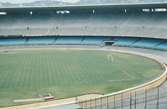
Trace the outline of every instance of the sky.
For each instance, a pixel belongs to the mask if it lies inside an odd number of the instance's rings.
[[[27,3],[27,2],[39,1],[39,0],[2,0],[2,2],[11,2],[11,3]],[[57,1],[65,1],[65,2],[70,2],[73,3],[79,1],[79,0],[57,0]],[[0,0],[1,1],[1,0]]]

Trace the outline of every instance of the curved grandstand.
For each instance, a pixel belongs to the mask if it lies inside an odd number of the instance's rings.
[[[12,107],[11,108],[32,108],[50,109],[48,108],[65,109],[80,109],[137,109],[166,109],[167,107],[166,88],[167,90],[166,80],[167,76],[166,71],[167,57],[167,25],[167,4],[163,3],[164,4],[146,4],[106,5],[84,6],[75,6],[53,7],[27,7],[19,8],[15,7],[11,8],[0,8],[0,49],[3,54],[11,54],[11,58],[13,56],[21,57],[21,52],[18,56],[13,54],[16,49],[25,49],[30,48],[43,49],[47,47],[52,48],[76,49],[76,47],[81,49],[100,50],[104,52],[111,51],[141,55],[147,57],[152,58],[161,64],[162,64],[164,73],[159,77],[145,84],[111,94],[108,94],[95,96],[84,99],[80,99],[80,97],[73,98],[66,102],[61,102],[58,104],[54,102],[50,105],[59,105],[63,103],[67,105],[59,106],[47,107],[48,104],[43,103],[45,106],[41,108],[41,104],[34,106],[35,105]],[[5,91],[0,88],[0,93]],[[106,58],[110,58],[112,59],[111,55]],[[6,58],[2,56],[2,60]],[[15,62],[18,60],[14,60],[11,62]],[[18,102],[22,100],[14,100]],[[22,55],[24,59],[26,56]],[[9,64],[7,60],[5,63]],[[50,95],[46,97],[53,97]],[[33,76],[29,79],[32,80]],[[43,62],[40,61],[38,64]],[[11,70],[9,69],[5,71]]]

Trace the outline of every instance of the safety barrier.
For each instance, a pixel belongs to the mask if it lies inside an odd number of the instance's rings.
[[[125,109],[123,108],[130,109],[153,109],[153,107],[156,109],[160,109],[162,101],[164,102],[164,100],[167,107],[167,89],[163,89],[165,88],[161,85],[167,80],[167,67],[164,63],[164,65],[162,65],[165,71],[164,72],[161,76],[149,82],[139,86],[131,88],[125,90],[110,94],[105,95],[101,97],[83,101],[79,101],[76,103],[80,105],[82,109]],[[163,99],[166,98],[165,100]]]

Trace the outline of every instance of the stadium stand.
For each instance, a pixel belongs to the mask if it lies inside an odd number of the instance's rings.
[[[24,9],[18,12],[17,8],[7,9],[0,9],[0,11],[7,11],[8,14],[0,17],[1,24],[0,27],[0,35],[16,35],[31,36],[54,35],[68,35],[73,36],[71,35],[94,36],[98,35],[107,36],[132,36],[143,37],[166,38],[166,20],[167,16],[164,12],[160,12],[154,11],[159,7],[166,7],[166,5],[156,4],[159,6],[149,5],[141,5],[134,7],[130,5],[121,5],[100,7],[92,6],[91,8],[86,6],[76,7],[75,6],[67,7],[43,8],[49,11],[42,12],[41,9],[36,10],[35,8],[31,9],[35,13],[32,15],[29,14],[30,9]],[[68,10],[71,12],[68,14],[57,14],[55,10]],[[144,13],[143,9],[150,9],[151,6],[153,11],[145,12]]]
[[[34,36],[36,37],[22,37],[16,38],[10,37],[4,38],[6,37],[0,38],[0,46],[5,46],[22,45],[96,45],[98,46],[105,45],[105,42],[113,42],[112,46],[121,46],[134,47],[145,48],[156,49],[163,50],[167,50],[167,40],[165,39],[146,38],[128,37],[114,37],[94,36],[90,37],[92,36],[46,36],[40,37]]]
[[[138,41],[131,46],[137,47],[148,48],[154,48],[164,40],[156,39],[142,39]]]
[[[165,42],[161,44],[155,47],[158,49],[160,49],[167,50],[167,42]]]
[[[82,39],[82,37],[58,37],[56,41],[55,40],[54,44],[59,45],[81,45]]]
[[[9,45],[24,45],[26,41],[25,38],[4,38],[0,39],[0,44],[1,46],[4,45],[2,46]]]
[[[122,38],[116,38],[115,37],[113,46],[124,46],[133,47],[146,48],[155,49],[166,50],[166,43],[163,42],[167,41],[165,39],[161,39],[147,38],[140,38],[132,37],[134,38],[130,37],[132,38],[125,37],[127,38],[124,37],[120,37]]]
[[[112,45],[117,46],[130,46],[135,43],[135,42],[139,40],[139,38],[115,38],[114,41],[115,43]]]
[[[54,37],[41,37],[43,38],[37,37],[32,37],[27,39],[27,43],[25,44],[36,45],[41,44],[45,44],[50,45],[48,44],[53,44],[55,39]]]
[[[85,37],[83,41],[82,42],[83,45],[102,45],[104,40],[105,40],[105,37]]]

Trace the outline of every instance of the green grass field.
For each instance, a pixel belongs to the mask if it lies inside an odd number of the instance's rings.
[[[5,106],[18,105],[13,102],[13,100],[18,99],[24,99],[38,97],[39,94],[45,94],[50,93],[57,98],[66,98],[80,95],[90,93],[101,93],[105,94],[110,93],[141,84],[145,82],[149,81],[157,77],[162,73],[162,69],[160,65],[156,62],[150,59],[134,55],[125,54],[119,53],[99,51],[90,51],[60,50],[27,50],[23,51],[1,52],[0,55],[0,106]]]

